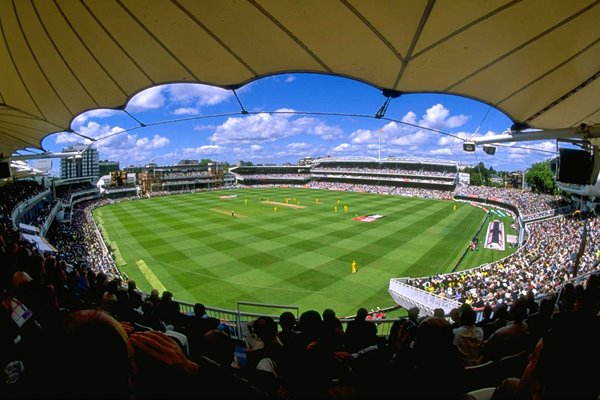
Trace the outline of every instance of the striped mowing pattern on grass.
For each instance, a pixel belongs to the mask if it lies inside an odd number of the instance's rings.
[[[142,259],[136,261],[136,264],[146,279],[151,285],[152,287],[156,289],[161,293],[167,290],[166,288],[159,279],[152,271]]]
[[[297,305],[303,310],[333,308],[340,315],[351,315],[361,306],[372,308],[394,305],[387,289],[390,278],[404,276],[422,276],[450,271],[481,224],[485,213],[480,209],[462,204],[453,211],[454,202],[370,194],[304,189],[269,188],[265,189],[242,189],[171,196],[120,203],[101,208],[105,231],[110,241],[116,242],[127,265],[121,269],[145,291],[154,287],[136,265],[137,260],[143,259],[157,279],[179,299],[208,304],[216,307],[235,308],[237,300]],[[382,214],[383,218],[371,223],[353,221],[355,215]],[[274,207],[270,202],[284,202],[286,198],[293,204],[301,203],[305,208]],[[351,264],[354,259],[358,265],[358,273],[351,274]],[[220,199],[223,195],[238,195],[234,198]],[[344,205],[349,205],[349,213],[344,212]]]

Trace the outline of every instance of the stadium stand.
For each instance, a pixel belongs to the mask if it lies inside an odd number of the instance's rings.
[[[309,182],[311,178],[310,171],[310,166],[284,165],[286,166],[277,165],[275,166],[238,166],[230,169],[236,178],[238,184],[244,186],[256,185],[273,184],[279,185],[284,184],[301,185]]]
[[[457,178],[457,164],[451,161],[415,158],[392,158],[377,160],[369,157],[341,158],[326,157],[315,160],[311,165],[305,166],[292,165],[280,166],[240,166],[232,168],[231,172],[236,176],[238,184],[243,186],[258,185],[281,185],[286,184],[335,189],[373,192],[377,191],[392,194],[412,195],[430,190],[436,190],[449,193],[455,189]]]
[[[458,168],[455,162],[442,160],[418,158],[388,158],[380,160],[366,157],[348,158],[336,158],[329,157],[318,159],[311,170],[312,179],[319,182],[340,182],[403,188],[432,189],[453,191],[456,185]]]
[[[528,221],[540,218],[552,216],[556,215],[555,210],[560,210],[564,208],[571,209],[563,197],[543,194],[535,194],[529,191],[515,189],[460,185],[455,192],[455,197],[471,200],[504,204],[510,205],[516,209],[524,221]]]

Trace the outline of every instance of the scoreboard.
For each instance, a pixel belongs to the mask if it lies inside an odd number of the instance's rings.
[[[125,171],[113,171],[115,172],[111,172],[111,186],[115,187],[126,186],[127,184],[127,172]]]

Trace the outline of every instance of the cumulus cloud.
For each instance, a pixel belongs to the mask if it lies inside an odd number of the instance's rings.
[[[458,136],[458,138],[446,135],[440,136],[440,137],[437,142],[438,145],[445,146],[445,145],[462,143],[465,141],[460,139],[465,139],[465,140],[473,137],[473,135],[469,133],[465,132],[459,132],[457,133],[453,133],[454,136]]]
[[[425,143],[431,136],[425,131],[420,130],[408,135],[400,136],[391,140],[390,143],[394,145],[401,146],[413,146]]]
[[[198,109],[193,107],[181,107],[183,108],[178,108],[173,111],[173,114],[178,115],[197,115],[200,113]]]
[[[453,153],[454,152],[450,149],[448,148],[443,148],[439,149],[435,149],[430,151],[429,153],[432,155],[452,155]]]
[[[126,109],[129,111],[134,111],[138,112],[150,110],[155,110],[160,108],[164,106],[166,99],[163,92],[165,86],[157,86],[145,90],[139,93],[132,98],[127,105]]]
[[[183,83],[179,84],[171,84],[158,86],[147,89],[134,96],[127,105],[127,111],[140,112],[164,108],[176,115],[196,115],[200,114],[200,108],[206,106],[213,106],[229,100],[233,96],[233,92],[221,88],[199,84],[190,84]]]
[[[99,119],[112,117],[123,112],[119,110],[103,109],[97,109],[95,110],[91,110],[83,113],[74,118],[71,124],[71,128],[76,131],[79,131],[80,127],[93,118],[95,119]]]
[[[151,159],[156,151],[167,147],[171,144],[168,138],[158,134],[151,136],[139,136],[135,133],[127,132],[122,128],[118,126],[111,126],[107,124],[101,124],[95,121],[87,121],[87,123],[79,127],[79,132],[83,135],[96,140],[83,139],[82,137],[72,133],[63,133],[56,136],[55,143],[59,145],[72,145],[76,143],[82,143],[86,145],[90,145],[100,152],[100,157],[104,159],[120,160],[125,165],[133,163],[145,162]]]
[[[382,143],[387,143],[396,146],[404,146],[414,150],[420,145],[424,145],[439,135],[419,127],[442,130],[446,129],[459,127],[468,121],[468,117],[464,115],[451,116],[450,111],[441,104],[437,104],[427,109],[420,119],[418,119],[416,113],[412,111],[406,113],[401,120],[405,124],[394,122],[390,122],[375,130],[359,129],[351,133],[350,138],[353,144],[370,144],[378,142],[381,138]],[[449,139],[439,138],[437,144],[444,145],[450,143]]]
[[[184,153],[188,155],[192,154],[205,156],[206,155],[217,155],[221,154],[225,151],[224,147],[217,145],[204,145],[194,148],[187,148],[183,149]]]
[[[107,136],[112,136],[104,140],[107,146],[123,139],[121,138],[117,138],[117,134],[124,131],[123,128],[116,126],[112,127],[108,125],[102,125],[94,121],[88,121],[86,125],[81,125],[77,130],[82,136],[77,134],[64,132],[57,135],[55,140],[56,144],[72,144],[76,143],[91,144],[93,140],[85,139],[83,136],[97,140]]]
[[[252,145],[251,144],[250,149],[252,152],[257,152],[262,150],[263,148],[262,146],[258,145]]]
[[[406,113],[401,120],[403,122],[413,124],[417,124],[417,118],[415,113],[411,111],[410,111]]]
[[[370,130],[362,129],[358,129],[350,134],[350,138],[352,142],[352,143],[359,144],[372,142],[374,140],[378,140],[377,135],[377,134]]]
[[[217,127],[218,126],[207,124],[209,125],[195,125],[193,128],[194,131],[212,131],[216,129]]]
[[[194,104],[200,107],[203,106],[210,106],[218,104],[228,100],[234,95],[232,91],[213,86],[198,84],[188,84],[182,83],[180,84],[172,84],[167,86],[166,89],[168,92],[171,102],[182,105]]]
[[[308,130],[308,133],[316,135],[320,137],[324,140],[331,140],[342,137],[343,133],[342,129],[336,126],[331,126],[326,124],[322,122],[318,122],[316,125]],[[316,120],[314,119],[310,119],[310,124]]]
[[[456,128],[462,126],[468,121],[469,117],[464,115],[450,116],[450,111],[441,104],[438,103],[427,110],[418,124],[427,127],[442,130],[452,128]]]
[[[169,145],[170,141],[168,138],[159,135],[155,135],[151,139],[146,137],[138,139],[136,142],[136,147],[144,149],[157,149],[165,147]]]
[[[78,130],[78,127],[85,123],[89,118],[88,117],[86,114],[86,113],[82,114],[78,115],[80,116],[75,117],[71,123],[71,128],[75,130]]]
[[[336,152],[347,152],[351,150],[352,150],[352,146],[350,144],[346,143],[342,143],[334,148],[333,151]]]
[[[272,142],[284,138],[306,133],[309,134],[318,135],[324,139],[328,139],[341,136],[341,129],[329,126],[316,118],[306,117],[297,117],[293,115],[294,110],[284,108],[276,111],[281,113],[268,114],[270,113],[261,113],[239,117],[230,117],[222,124],[217,127],[210,139],[214,143],[218,144],[237,143],[241,143]]]
[[[106,118],[114,116],[123,112],[121,110],[105,109],[97,109],[95,110],[91,110],[86,112],[82,114],[89,118]]]
[[[223,124],[218,127],[211,137],[212,142],[221,144],[238,142],[247,143],[267,141],[271,141],[290,136],[295,134],[291,128],[289,121],[290,115],[273,115],[265,113],[260,113],[244,117],[229,117]]]
[[[299,142],[295,143],[289,143],[287,146],[288,149],[294,151],[302,150],[306,150],[312,147],[310,144],[302,142]]]

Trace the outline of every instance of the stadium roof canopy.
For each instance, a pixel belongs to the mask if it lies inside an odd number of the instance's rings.
[[[346,76],[372,85],[390,95],[417,92],[442,92],[476,98],[505,112],[515,122],[536,128],[557,129],[599,122],[600,116],[600,0],[546,1],[536,0],[414,0],[408,1],[338,0],[218,0],[58,0],[0,1],[0,152],[7,156],[22,148],[39,148],[45,135],[69,129],[72,118],[89,109],[123,107],[133,95],[154,85],[177,82],[197,82],[232,89],[262,77],[280,73],[307,72]]]

